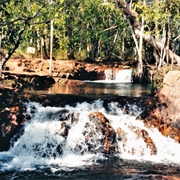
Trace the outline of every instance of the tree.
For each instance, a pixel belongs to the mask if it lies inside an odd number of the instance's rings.
[[[35,1],[27,0],[25,4],[23,0],[15,1],[8,1],[8,0],[3,3],[0,4],[1,16],[0,26],[1,32],[0,31],[1,40],[1,44],[0,48],[1,54],[0,75],[1,77],[3,67],[7,61],[19,46],[22,40],[26,41],[29,36],[29,33],[33,33],[37,36],[38,36],[40,32],[41,34],[40,29],[44,31],[43,27],[38,25],[44,25],[44,28],[48,23],[50,27],[50,19],[56,15],[56,9],[54,8],[59,8],[59,7],[62,2],[61,0],[54,0],[55,5],[49,3],[49,0],[39,0]]]
[[[94,60],[97,59],[106,59],[110,58],[111,54],[115,47],[115,45],[118,40],[119,35],[121,31],[120,30],[124,24],[121,12],[115,8],[115,3],[105,3],[101,0],[97,0],[87,1],[88,0],[80,1],[69,1],[65,0],[63,4],[64,4],[64,10],[66,13],[65,19],[66,23],[66,36],[68,40],[68,44],[67,46],[70,57],[73,58],[78,49],[78,55],[83,49],[86,53],[86,56]]]
[[[123,0],[116,0],[116,2],[118,6],[121,10],[125,16],[129,21],[132,27],[134,32],[137,37],[140,37],[141,33],[142,24],[141,23],[139,20],[140,19],[138,13],[131,9],[130,8],[128,4]],[[161,49],[161,48],[164,44],[153,37],[152,35],[144,33],[143,36],[143,40],[154,48],[160,53]],[[165,47],[166,49],[166,53],[171,61],[175,60],[175,62],[179,64],[180,62],[180,57],[167,47]],[[176,5],[178,7],[176,3],[173,5]],[[172,2],[173,4],[173,1]],[[180,2],[179,3],[180,5]]]
[[[1,17],[1,21],[0,25],[1,31],[1,46],[0,48],[2,56],[1,55],[0,73],[0,77],[1,75],[3,66],[4,66],[7,61],[18,47],[20,43],[23,34],[26,29],[41,13],[43,9],[47,5],[43,2],[38,1],[32,3],[28,0],[25,4],[23,1],[5,1],[5,3],[2,3],[0,6],[2,16]],[[36,5],[37,6],[39,7],[37,9]]]

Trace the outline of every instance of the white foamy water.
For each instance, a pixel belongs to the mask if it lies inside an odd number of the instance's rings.
[[[100,80],[88,81],[84,81],[87,82],[102,83],[132,83],[132,71],[134,70],[130,69],[124,69],[118,70],[106,69],[104,72],[105,76],[105,80]]]
[[[94,143],[94,151],[96,152],[89,151],[84,134],[85,131],[91,131],[86,127],[87,123],[91,124],[94,122],[90,122],[89,115],[92,112],[101,112],[110,122],[116,132],[120,126],[124,133],[124,138],[117,138],[118,146],[117,155],[120,158],[131,159],[135,159],[139,161],[147,161],[167,163],[173,163],[180,164],[180,144],[176,143],[172,138],[162,136],[157,129],[149,129],[145,127],[143,122],[135,119],[141,111],[135,106],[128,105],[131,112],[129,114],[125,114],[123,110],[119,107],[118,103],[112,102],[108,105],[108,112],[103,106],[103,101],[98,100],[91,104],[86,102],[77,104],[76,107],[67,106],[63,108],[59,107],[42,107],[39,103],[27,102],[27,113],[31,115],[31,120],[25,124],[24,129],[20,136],[15,138],[18,140],[12,140],[12,146],[9,151],[0,153],[0,167],[1,171],[17,169],[15,170],[32,170],[38,168],[50,167],[53,172],[62,169],[74,168],[86,166],[94,164],[99,160],[105,158],[102,153],[97,150],[101,148],[100,140],[102,136],[102,132],[96,132],[96,128],[93,126],[94,138],[90,141]],[[134,132],[140,129],[146,130],[153,141],[157,149],[157,155],[151,155],[151,151],[147,146],[142,137],[140,137]],[[63,135],[63,123],[69,128],[67,135]]]
[[[120,70],[116,72],[116,76],[115,80],[119,82],[127,83],[131,83],[132,81],[132,69],[122,69],[124,70]]]
[[[116,70],[114,71],[110,69],[104,71],[106,79],[105,78],[105,82],[112,82],[110,81],[117,83],[117,82],[120,83],[131,83],[132,81],[132,69],[128,69]]]

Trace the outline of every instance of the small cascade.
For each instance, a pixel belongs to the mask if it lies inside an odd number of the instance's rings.
[[[132,83],[132,69],[126,69],[116,70],[108,69],[104,71],[106,79],[105,80],[105,81],[110,82],[125,83]]]
[[[79,103],[74,107],[66,105],[65,107],[42,107],[39,103],[31,102],[25,104],[27,108],[27,112],[30,116],[31,120],[25,124],[24,129],[11,140],[12,144],[10,150],[7,152],[0,153],[0,171],[13,170],[32,170],[38,168],[44,168],[49,167],[53,171],[60,169],[70,168],[89,165],[96,164],[98,160],[105,158],[104,154],[110,154],[119,156],[120,158],[129,159],[135,159],[139,161],[146,161],[172,163],[180,164],[180,144],[168,137],[164,137],[156,128],[147,128],[144,123],[136,118],[141,112],[141,109],[134,105],[129,105],[124,108],[121,108],[118,103],[114,102],[104,105],[103,101],[98,100],[93,103],[82,102],[84,103]]]
[[[106,79],[104,80],[108,81],[115,80],[113,70],[112,69],[108,69],[104,71],[105,75],[105,77]]]
[[[132,82],[132,69],[122,69],[124,70],[120,70],[116,71],[116,76],[115,80],[119,82],[130,83]]]

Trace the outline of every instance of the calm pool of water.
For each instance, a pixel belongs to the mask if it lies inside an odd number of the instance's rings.
[[[72,85],[60,84],[56,84],[49,88],[45,90],[37,89],[33,90],[32,88],[24,89],[24,93],[28,93],[49,94],[66,94],[85,95],[114,95],[123,96],[138,97],[147,96],[151,94],[151,85],[149,84],[143,84],[123,83],[111,83],[91,82],[87,82],[83,85]]]

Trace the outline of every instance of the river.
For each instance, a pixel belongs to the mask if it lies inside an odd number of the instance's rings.
[[[171,179],[180,177],[180,145],[170,138],[162,136],[156,128],[149,129],[144,125],[143,121],[136,119],[142,111],[142,107],[132,104],[127,104],[126,107],[122,107],[116,102],[109,102],[105,108],[103,99],[99,99],[92,102],[78,102],[72,106],[67,104],[63,107],[48,106],[44,107],[37,102],[26,101],[24,104],[27,109],[27,114],[30,114],[31,120],[25,123],[23,129],[11,140],[11,148],[6,152],[0,152],[0,179],[6,180],[11,179],[29,179],[35,180],[42,179],[59,179],[63,180],[67,179],[84,180],[106,180],[127,179],[131,180],[142,179]],[[108,95],[125,96],[146,96],[150,93],[149,84],[144,86],[127,83],[124,84],[94,83],[89,82],[85,86],[67,87],[67,85],[56,87],[56,89],[50,88],[45,91],[39,90],[35,93],[41,94],[62,94],[91,95],[99,95],[104,96]],[[116,137],[117,147],[115,153],[110,155],[102,152],[103,145],[102,142],[102,132],[99,132],[95,126],[90,120],[89,115],[94,112],[101,112],[109,121],[115,131],[121,128],[125,134],[121,137]],[[140,129],[146,130],[153,141],[157,150],[157,154],[152,154],[149,148],[142,137],[137,135],[136,131]],[[63,123],[68,127],[68,134],[64,135],[64,130]],[[27,89],[23,93],[34,93],[33,90]],[[87,140],[85,134],[91,134],[91,138]],[[124,110],[128,108],[128,113]],[[91,124],[88,129],[87,124]]]

